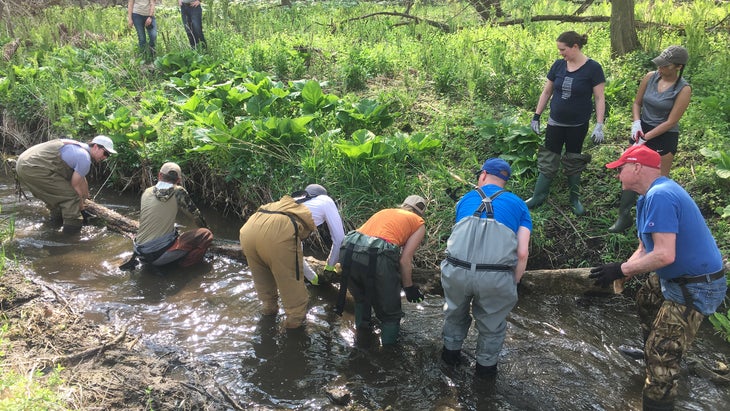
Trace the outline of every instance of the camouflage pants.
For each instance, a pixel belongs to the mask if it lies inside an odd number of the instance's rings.
[[[644,351],[646,364],[646,377],[643,393],[644,397],[660,402],[672,402],[677,395],[677,383],[680,372],[680,363],[683,356],[690,347],[705,316],[693,308],[663,299],[659,278],[656,274],[651,274],[637,294],[637,303],[642,330],[645,341]]]

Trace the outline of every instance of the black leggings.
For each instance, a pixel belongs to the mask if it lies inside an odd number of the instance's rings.
[[[579,154],[582,152],[582,148],[588,129],[588,122],[582,125],[574,127],[565,127],[548,125],[546,129],[545,147],[552,152],[560,155],[564,145],[566,153],[575,153]]]

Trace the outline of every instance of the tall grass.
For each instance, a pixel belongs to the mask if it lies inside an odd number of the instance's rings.
[[[693,86],[693,100],[681,123],[680,151],[672,177],[690,188],[715,228],[728,194],[727,182],[714,175],[714,166],[698,154],[701,147],[730,152],[730,78],[727,33],[710,29],[727,15],[728,9],[709,0],[691,2],[637,1],[636,18],[649,25],[638,33],[644,49],[612,60],[608,24],[564,24],[528,21],[531,15],[572,13],[577,5],[567,1],[504,1],[512,18],[527,18],[526,24],[501,27],[482,23],[472,8],[447,2],[415,2],[411,14],[449,24],[451,32],[391,16],[356,18],[377,11],[403,10],[400,3],[296,2],[289,8],[270,3],[221,1],[204,2],[204,27],[210,50],[202,54],[189,49],[176,6],[167,3],[158,9],[159,55],[154,65],[144,64],[136,51],[136,36],[126,25],[125,8],[51,8],[34,17],[13,19],[14,36],[27,40],[9,62],[0,61],[0,105],[17,120],[33,129],[45,124],[45,132],[18,144],[29,145],[42,138],[64,134],[83,139],[101,132],[110,134],[121,146],[114,179],[119,185],[134,188],[146,184],[155,167],[165,160],[178,160],[191,172],[192,191],[239,213],[309,182],[325,183],[342,202],[346,224],[356,225],[379,207],[396,205],[409,193],[426,194],[436,207],[429,207],[429,239],[439,239],[448,233],[453,205],[445,190],[466,188],[449,174],[468,176],[487,156],[515,155],[516,176],[507,187],[526,198],[531,194],[535,172],[532,134],[519,137],[528,123],[551,63],[559,57],[554,40],[566,29],[589,34],[584,53],[601,63],[607,75],[606,94],[610,112],[606,120],[607,141],[603,146],[585,145],[594,160],[584,175],[583,191],[589,213],[581,219],[558,211],[568,204],[564,181],[557,181],[549,204],[533,212],[537,225],[533,243],[534,261],[555,261],[558,266],[583,266],[627,256],[636,244],[631,235],[605,235],[615,216],[619,189],[617,180],[602,167],[625,148],[631,117],[631,106],[639,79],[653,67],[649,60],[669,44],[684,44],[692,56],[684,74]],[[373,133],[371,139],[387,145],[405,135],[425,134],[441,140],[441,148],[431,151],[399,151],[380,159],[349,159],[333,145],[350,141],[361,127]],[[386,127],[342,122],[365,114],[342,115],[367,99],[389,109],[393,121]],[[317,81],[337,102],[304,114],[296,84],[301,79]],[[568,239],[590,249],[580,253],[567,253],[552,242],[550,229],[574,232]],[[252,94],[272,91],[272,101],[253,114]],[[589,15],[609,15],[609,2],[592,4]],[[311,115],[301,132],[293,134],[286,124]],[[716,232],[723,253],[730,253],[730,237]],[[484,136],[483,124],[504,124],[495,135]],[[0,34],[0,43],[10,42],[9,29]],[[59,33],[59,23],[68,29],[66,38]],[[258,86],[265,76],[273,87]],[[443,248],[435,240],[433,255]],[[668,29],[668,25],[683,27],[684,31]]]

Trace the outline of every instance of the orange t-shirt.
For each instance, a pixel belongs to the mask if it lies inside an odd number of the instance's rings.
[[[381,238],[392,244],[402,247],[414,232],[420,228],[425,223],[423,218],[413,212],[398,208],[399,209],[384,209],[376,213],[361,226],[357,231],[368,236]]]

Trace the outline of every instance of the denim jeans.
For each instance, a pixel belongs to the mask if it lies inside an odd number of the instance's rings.
[[[203,32],[202,25],[202,6],[193,7],[186,3],[181,4],[181,15],[183,24],[191,47],[195,48],[199,44],[205,49],[207,45]]]
[[[137,33],[139,47],[142,53],[149,53],[154,56],[155,52],[157,35],[157,26],[155,16],[151,17],[152,22],[149,26],[145,27],[145,23],[148,17],[134,13],[132,15],[132,21]],[[149,36],[149,42],[147,40],[147,36]],[[149,44],[149,49],[146,47]]]
[[[727,279],[723,277],[708,283],[706,282],[692,283],[685,285],[692,297],[695,308],[705,316],[711,315],[723,301],[725,297],[727,288]],[[676,283],[661,279],[661,289],[665,299],[673,301],[685,305],[690,305],[685,300],[680,285]]]

